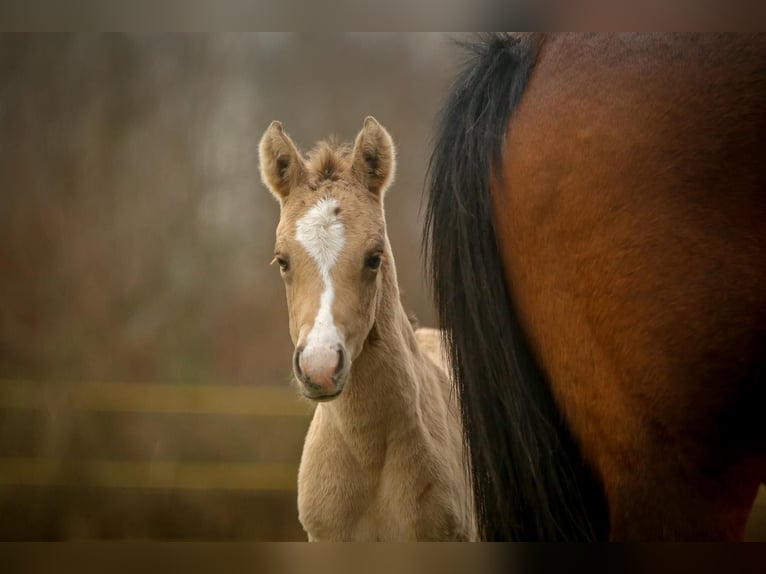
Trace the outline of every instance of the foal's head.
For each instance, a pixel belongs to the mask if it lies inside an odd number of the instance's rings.
[[[375,322],[382,281],[381,269],[391,264],[383,211],[383,194],[393,178],[395,166],[394,148],[390,135],[374,118],[368,116],[352,147],[322,142],[304,159],[279,122],[273,122],[262,137],[259,149],[262,179],[280,203],[281,215],[276,234],[275,260],[279,265],[287,296],[290,333],[294,343],[293,369],[304,395],[315,400],[329,400],[338,396],[346,383],[352,362],[357,358]]]

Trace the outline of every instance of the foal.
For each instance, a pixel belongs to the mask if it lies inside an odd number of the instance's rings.
[[[423,329],[414,330],[400,301],[395,265],[387,235],[382,199],[395,174],[395,151],[390,135],[373,117],[367,117],[353,147],[322,142],[304,159],[279,122],[272,122],[260,142],[261,176],[282,207],[274,253],[286,288],[291,338],[294,342],[293,371],[303,395],[318,403],[306,438],[298,478],[298,516],[310,540],[472,540],[476,538],[472,498],[464,462],[459,410],[444,366],[438,330]]]

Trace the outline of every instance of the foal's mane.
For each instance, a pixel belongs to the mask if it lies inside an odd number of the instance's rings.
[[[313,189],[327,181],[337,181],[350,172],[352,149],[350,144],[337,142],[333,136],[328,139],[318,142],[306,155],[306,167],[309,173],[309,184]]]

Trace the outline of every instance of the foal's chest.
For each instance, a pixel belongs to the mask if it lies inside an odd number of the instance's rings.
[[[407,485],[397,484],[395,489],[390,488],[385,477],[369,477],[341,475],[337,474],[333,477],[322,472],[302,477],[298,494],[299,518],[310,539],[323,540],[372,541],[399,540],[414,540],[418,538],[415,502],[416,496],[403,493]],[[417,487],[414,482],[411,486],[414,491]]]
[[[307,436],[299,473],[298,496],[299,519],[311,540],[346,540],[363,541],[386,540],[416,540],[418,536],[418,521],[423,509],[419,509],[418,498],[429,486],[425,465],[399,460],[389,452],[385,462],[378,465],[364,465],[343,442],[332,436],[332,430],[318,428],[315,420]]]

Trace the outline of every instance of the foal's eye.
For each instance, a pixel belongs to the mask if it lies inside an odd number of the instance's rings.
[[[365,261],[365,266],[369,269],[373,270],[377,270],[381,263],[381,254],[375,254],[367,257]]]
[[[289,262],[286,258],[278,256],[275,259],[279,266],[282,272],[285,272],[289,270]]]

